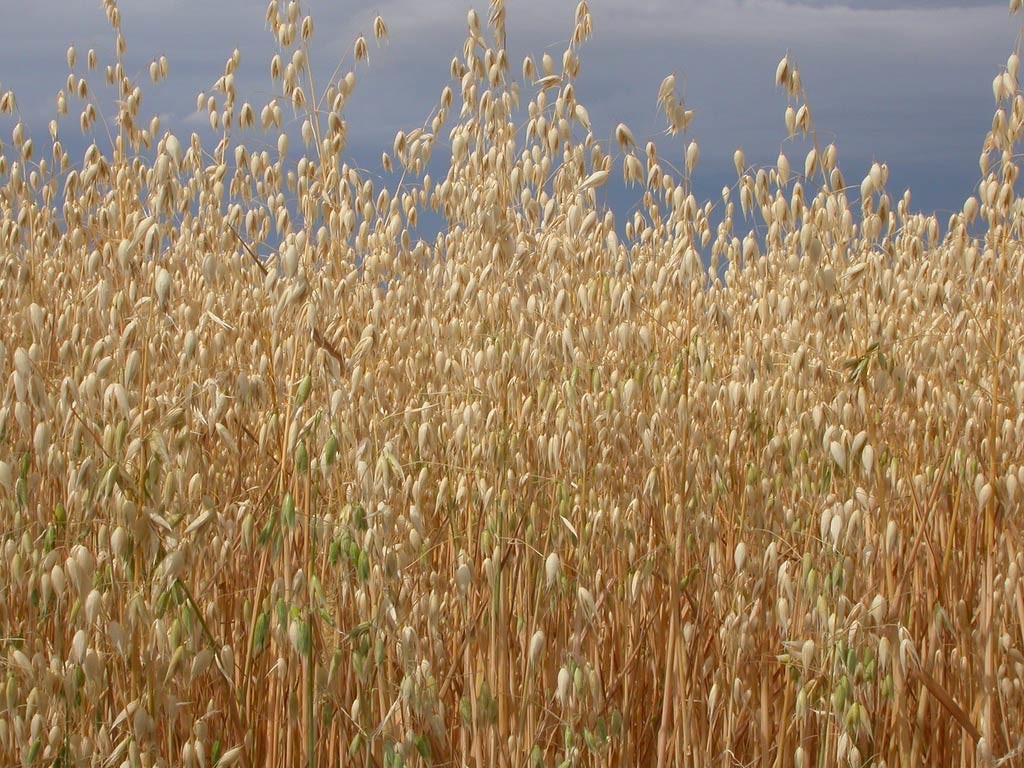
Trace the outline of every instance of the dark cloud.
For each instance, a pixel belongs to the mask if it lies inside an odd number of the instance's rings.
[[[993,111],[990,81],[1015,44],[1017,24],[1007,24],[1006,0],[648,0],[642,3],[590,0],[595,35],[584,47],[577,95],[589,109],[598,137],[609,138],[616,122],[627,121],[639,139],[657,138],[666,125],[656,110],[656,91],[663,77],[673,71],[695,117],[691,131],[703,149],[696,182],[712,196],[730,179],[732,150],[741,145],[751,162],[772,163],[782,148],[796,165],[805,148],[785,140],[782,116],[787,98],[772,82],[777,61],[789,49],[800,67],[819,131],[828,140],[835,139],[847,178],[859,179],[874,158],[890,163],[893,185],[912,186],[922,207],[952,209],[977,181],[977,157]],[[353,162],[374,167],[398,130],[422,125],[448,83],[451,58],[461,54],[470,0],[382,0],[376,7],[349,0],[312,0],[306,4],[317,24],[312,49],[316,85],[322,88],[340,61],[343,73],[350,65],[353,38],[361,32],[370,35],[373,16],[380,12],[390,26],[390,41],[382,47],[370,44],[370,67],[358,67],[356,89],[346,109]],[[210,89],[235,46],[243,52],[237,83],[240,94],[258,107],[272,95],[267,65],[276,48],[264,21],[265,4],[244,0],[165,0],[161,3],[123,0],[120,4],[128,46],[127,69],[142,79],[146,113],[161,113],[164,126],[177,132],[206,131],[203,118],[194,115],[196,92]],[[0,27],[0,84],[15,88],[23,117],[41,139],[53,114],[54,96],[68,77],[64,56],[68,43],[78,45],[81,74],[85,49],[93,47],[109,62],[114,40],[96,0],[36,0]],[[525,54],[538,57],[547,49],[558,62],[571,32],[575,3],[522,0],[508,5],[508,49],[515,74]],[[162,53],[170,59],[171,79],[155,88],[144,75],[150,59]],[[681,162],[682,140],[661,137],[658,144],[666,160]],[[62,136],[70,147],[78,130],[74,111],[63,124]],[[0,119],[0,135],[9,136],[9,119]],[[486,19],[487,2],[475,0],[478,13]],[[90,83],[102,91],[101,77],[93,73]]]
[[[841,7],[853,10],[869,11],[930,10],[991,8],[1000,7],[1006,10],[1009,5],[1003,0],[782,0],[785,4],[822,8],[830,8]]]

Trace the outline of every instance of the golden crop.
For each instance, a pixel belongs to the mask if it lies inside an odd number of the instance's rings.
[[[69,158],[56,120],[45,144],[16,122],[0,157],[0,746],[0,765],[717,766],[1014,765],[1024,723],[1024,555],[1020,517],[1024,464],[1024,208],[1015,191],[1024,108],[1016,53],[992,83],[998,107],[981,157],[982,183],[948,223],[911,211],[908,197],[889,197],[885,164],[847,184],[834,145],[821,146],[795,61],[779,63],[787,128],[814,144],[806,156],[755,169],[736,151],[737,182],[714,201],[696,200],[689,179],[701,156],[671,75],[658,93],[681,169],[621,123],[608,141],[595,135],[573,88],[592,18],[583,0],[562,59],[525,60],[518,82],[504,47],[504,2],[492,0],[488,22],[470,11],[466,44],[429,122],[396,137],[382,164],[405,174],[390,188],[345,163],[345,105],[373,42],[360,36],[333,82],[315,83],[309,63],[314,25],[297,2],[269,2],[274,98],[252,105],[235,92],[236,50],[200,107],[219,141],[172,135],[142,111],[142,87],[125,73],[119,9],[104,0],[118,52],[109,63],[68,50],[69,78],[56,109],[79,114],[80,129],[112,140]],[[639,188],[640,206],[623,221],[601,204],[603,186],[619,174]],[[435,240],[417,236],[420,216],[444,218]],[[99,114],[95,92],[113,90],[118,114]],[[426,172],[431,155],[450,158],[442,178]],[[148,68],[154,83],[169,75],[163,56]],[[0,112],[17,115],[13,93],[1,93]]]

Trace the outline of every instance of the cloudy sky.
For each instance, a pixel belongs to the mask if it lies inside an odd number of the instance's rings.
[[[915,209],[956,210],[978,181],[978,154],[994,108],[990,82],[1015,46],[1021,21],[1011,21],[1003,0],[590,0],[595,34],[584,48],[576,95],[588,108],[598,135],[611,138],[616,122],[627,121],[639,140],[653,137],[666,127],[655,106],[660,80],[673,71],[695,116],[690,131],[703,150],[695,181],[697,191],[711,197],[735,179],[731,156],[741,146],[751,162],[769,163],[787,146],[783,118],[786,99],[773,83],[776,64],[788,49],[798,64],[821,136],[838,143],[840,163],[849,182],[859,182],[873,160],[888,162],[893,195],[910,186]],[[372,18],[381,13],[390,28],[390,41],[383,47],[370,46],[370,68],[360,67],[356,91],[347,108],[351,156],[363,166],[374,167],[398,130],[422,125],[449,79],[450,60],[461,51],[470,6],[487,18],[487,0],[382,0],[375,4],[336,0],[309,0],[302,5],[314,16],[313,61],[322,81],[344,57],[347,69],[355,36],[363,31],[371,41]],[[120,0],[129,66],[144,81],[144,111],[165,115],[164,126],[185,134],[202,124],[193,113],[196,93],[213,85],[234,47],[243,51],[238,90],[257,106],[272,92],[267,65],[276,48],[264,22],[265,0]],[[67,77],[65,50],[73,42],[83,54],[91,46],[108,62],[114,42],[98,0],[33,0],[0,28],[0,85],[15,90],[22,115],[42,144],[56,95]],[[526,53],[538,57],[547,49],[558,62],[571,30],[575,0],[508,0],[508,49],[516,74]],[[153,57],[163,54],[170,60],[170,79],[155,88],[142,76]],[[682,142],[663,136],[658,145],[664,157],[681,162]],[[77,130],[74,111],[61,131],[68,145]],[[804,150],[794,145],[789,153],[795,167]],[[9,141],[9,120],[0,137]]]

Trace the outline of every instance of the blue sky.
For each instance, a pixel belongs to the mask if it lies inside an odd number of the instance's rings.
[[[783,119],[785,95],[772,84],[776,63],[789,50],[799,66],[821,136],[837,142],[841,166],[849,183],[859,182],[874,159],[890,164],[890,192],[897,196],[910,186],[916,210],[957,210],[978,181],[978,154],[994,108],[990,82],[1015,46],[1020,22],[1010,20],[1004,0],[591,0],[594,34],[584,47],[577,96],[588,107],[597,136],[611,138],[616,122],[627,121],[639,141],[657,135],[665,126],[655,104],[660,81],[673,71],[695,117],[689,134],[701,144],[702,156],[694,181],[697,192],[716,199],[723,184],[735,182],[731,156],[741,146],[751,162],[773,163],[780,149],[787,149]],[[389,25],[390,41],[381,49],[371,44],[370,68],[359,67],[356,91],[347,108],[351,158],[373,168],[397,130],[421,126],[449,79],[449,61],[461,51],[470,6],[486,19],[487,3],[464,0],[385,0],[374,5],[334,0],[311,0],[303,4],[316,20],[312,59],[322,81],[343,56],[351,57],[352,40],[362,31],[370,40],[373,16],[381,14]],[[128,46],[128,66],[143,79],[144,113],[161,112],[165,127],[185,135],[203,124],[193,114],[196,92],[210,88],[235,46],[243,51],[238,90],[257,106],[270,95],[268,61],[276,48],[264,24],[264,0],[122,0],[119,5]],[[46,143],[46,124],[53,115],[55,96],[66,80],[65,49],[73,42],[80,51],[79,71],[84,71],[84,51],[92,46],[108,62],[114,41],[98,0],[37,0],[23,5],[0,30],[0,85],[15,90],[21,112],[39,143]],[[509,54],[517,74],[523,55],[550,51],[558,62],[571,30],[575,1],[511,0],[507,5]],[[163,53],[170,61],[170,79],[155,88],[143,75],[150,60]],[[681,164],[683,147],[680,139],[657,138],[662,156]],[[71,147],[78,133],[74,111],[63,124],[62,137]],[[803,147],[788,150],[794,168],[802,162]],[[9,140],[9,119],[0,129],[0,139]],[[613,204],[625,206],[628,193]]]

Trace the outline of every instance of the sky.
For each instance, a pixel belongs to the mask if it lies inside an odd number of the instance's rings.
[[[979,180],[978,156],[995,107],[990,83],[1015,47],[1023,18],[1010,19],[1005,0],[590,0],[594,35],[583,47],[576,97],[588,108],[597,137],[611,139],[617,122],[627,122],[641,144],[654,137],[662,157],[682,166],[684,140],[663,135],[666,125],[656,106],[658,86],[666,75],[676,73],[679,92],[695,115],[688,134],[702,146],[693,186],[699,197],[717,199],[723,185],[735,182],[732,153],[742,147],[750,163],[773,164],[780,150],[786,151],[794,168],[801,167],[805,145],[787,142],[783,118],[787,97],[773,84],[777,62],[788,51],[799,68],[821,138],[836,142],[846,182],[858,185],[874,160],[890,165],[889,192],[896,198],[909,186],[914,210],[946,214],[960,208]],[[375,4],[336,0],[308,0],[302,4],[317,24],[311,50],[315,73],[322,83],[339,63],[350,67],[353,40],[362,31],[370,42],[370,64],[358,66],[356,91],[346,107],[351,162],[370,169],[379,166],[381,150],[390,149],[396,131],[422,126],[448,83],[451,58],[461,54],[470,6],[487,20],[486,0],[381,0]],[[214,143],[203,119],[194,113],[196,92],[210,89],[236,46],[243,54],[237,80],[239,92],[258,107],[272,94],[268,62],[277,48],[265,24],[265,0],[120,0],[128,68],[143,82],[143,113],[160,113],[164,127],[184,136],[198,129],[209,147]],[[36,0],[25,4],[0,27],[0,87],[14,89],[22,116],[39,146],[49,144],[45,126],[54,115],[55,96],[67,80],[66,47],[76,44],[82,74],[86,49],[95,48],[102,62],[110,61],[114,42],[99,0]],[[514,75],[519,76],[523,56],[550,52],[558,63],[572,29],[575,0],[508,0],[507,9],[508,49]],[[145,75],[150,61],[161,54],[169,58],[170,79],[154,87]],[[62,139],[71,147],[87,145],[78,135],[76,109],[62,123]],[[372,42],[372,20],[379,13],[389,26],[389,41],[380,47]],[[626,209],[641,193],[620,189],[613,193],[612,207]],[[0,119],[0,141],[10,140],[11,120]]]

